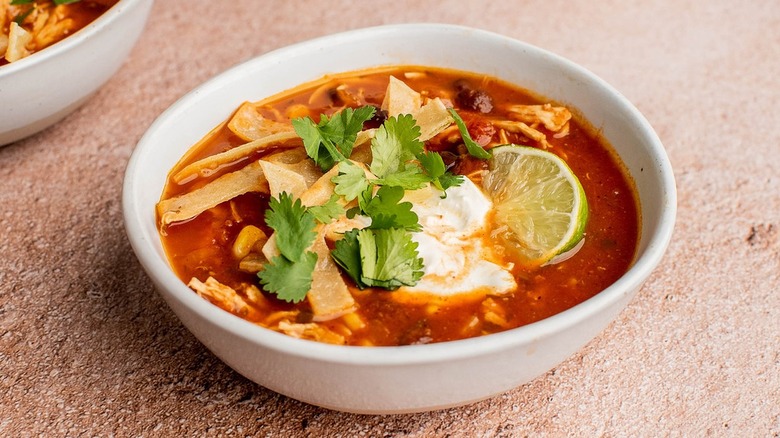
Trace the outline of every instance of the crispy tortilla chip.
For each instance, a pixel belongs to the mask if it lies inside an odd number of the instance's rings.
[[[327,242],[334,242],[343,238],[343,235],[347,232],[355,228],[360,229],[366,228],[371,225],[371,218],[363,215],[357,215],[352,218],[348,218],[345,216],[338,218],[323,227],[323,232]]]
[[[314,161],[309,159],[304,148],[295,148],[272,154],[263,158],[264,160],[300,174],[305,179],[307,187],[315,183],[323,174],[319,166]]]
[[[430,100],[424,105],[412,113],[421,131],[419,141],[426,141],[438,134],[451,125],[454,121],[443,102],[438,97]]]
[[[371,139],[373,139],[376,133],[376,129],[375,128],[364,130],[358,133],[352,153],[350,157],[352,161],[363,163],[367,165],[372,161],[371,143]]]
[[[199,176],[208,176],[218,169],[222,166],[238,161],[247,157],[254,152],[274,146],[288,145],[290,140],[298,138],[296,132],[284,132],[265,137],[231,149],[227,151],[204,158],[185,167],[176,173],[173,178],[174,182],[181,184],[183,182],[193,177]]]
[[[355,310],[355,303],[337,266],[330,256],[326,242],[325,227],[319,227],[318,234],[309,250],[313,251],[317,254],[318,258],[312,277],[312,285],[310,290],[307,294],[307,298],[312,308],[315,321],[324,321],[336,318]],[[280,254],[275,242],[275,233],[269,239],[264,246],[262,251],[266,259],[270,260]]]
[[[228,128],[239,137],[246,141],[253,141],[268,136],[285,132],[293,132],[293,127],[289,124],[267,119],[261,115],[254,104],[249,102],[244,102],[238,109],[228,123]]]
[[[276,243],[276,239],[275,234],[271,234],[266,242],[263,246],[261,251],[263,255],[267,260],[271,260],[275,257],[280,256],[281,254]]]
[[[283,192],[293,195],[294,198],[298,198],[307,188],[307,184],[305,178],[297,172],[288,169],[271,162],[260,160],[259,163],[268,182],[269,190],[272,196],[277,197]]]
[[[387,111],[388,117],[394,117],[400,114],[412,114],[421,130],[420,141],[426,141],[442,131],[452,124],[453,120],[442,100],[438,98],[430,99],[424,106],[422,96],[399,79],[391,76],[382,105],[382,109]]]
[[[8,44],[5,55],[5,59],[9,62],[14,62],[27,56],[31,53],[25,48],[32,38],[32,35],[15,22],[11,22],[9,31]]]
[[[167,225],[173,222],[191,219],[206,210],[242,194],[250,192],[269,192],[268,183],[263,173],[262,167],[257,163],[252,163],[237,171],[226,174],[207,184],[202,187],[182,195],[160,201],[157,205],[157,211],[160,216],[163,225]]]
[[[556,132],[562,129],[568,122],[571,118],[571,112],[565,107],[554,107],[548,103],[541,105],[513,105],[509,107],[510,112],[512,117],[527,124],[541,124],[551,131]]]
[[[325,204],[331,197],[334,193],[335,185],[330,179],[338,175],[338,166],[334,166],[306,190],[300,196],[301,203],[306,207]],[[276,245],[275,238],[275,234],[272,234],[261,250],[263,254],[268,260],[280,255],[280,253]],[[343,203],[343,197],[339,201]]]
[[[420,94],[409,87],[402,81],[392,76],[390,76],[388,85],[386,91],[385,97],[382,103],[381,108],[386,111],[389,117],[394,117],[400,114],[414,114],[420,107],[422,103],[422,98]]]
[[[308,206],[322,205],[326,203],[335,192],[335,184],[330,180],[334,177],[338,175],[338,166],[334,166],[306,190],[301,194],[300,198],[303,205]]]
[[[314,321],[324,321],[334,319],[355,310],[355,302],[336,264],[330,256],[330,252],[325,240],[324,233],[319,232],[311,248],[317,255],[318,259],[312,277],[312,287],[306,296],[314,314]]]
[[[322,205],[326,203],[334,193],[335,185],[330,179],[338,175],[338,166],[334,166],[306,190],[299,197],[303,205],[308,207],[318,205]],[[263,254],[268,260],[280,255],[280,253],[276,245],[275,238],[275,234],[272,234],[261,250]],[[343,197],[340,201],[343,202]]]

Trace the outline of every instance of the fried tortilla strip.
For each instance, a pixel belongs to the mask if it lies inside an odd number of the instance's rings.
[[[239,137],[246,141],[253,141],[276,134],[287,132],[293,132],[293,128],[291,124],[279,122],[265,118],[257,111],[257,107],[253,103],[245,102],[238,109],[228,123],[228,128]]]
[[[356,139],[352,154],[349,158],[353,161],[368,164],[372,161],[371,142],[377,132],[375,128],[364,130],[359,132]]]
[[[256,162],[248,165],[240,170],[226,174],[197,189],[182,195],[160,201],[157,205],[157,211],[160,216],[163,225],[167,225],[173,222],[191,219],[206,210],[242,194],[250,192],[262,192],[267,193],[269,189],[268,184],[260,164]]]
[[[421,141],[427,141],[435,136],[451,125],[454,121],[442,100],[438,98],[435,98],[430,100],[424,105],[415,111],[413,114],[417,124],[420,128],[421,132],[419,139]]]
[[[325,321],[333,319],[355,310],[355,302],[337,266],[330,256],[330,252],[326,242],[326,227],[320,226],[316,237],[309,250],[315,252],[318,258],[312,276],[312,284],[307,296],[313,312],[315,321]],[[262,250],[264,256],[269,260],[280,254],[275,242],[275,234],[269,238]]]
[[[314,314],[314,320],[321,321],[333,319],[350,312],[354,311],[355,303],[342,277],[338,268],[331,258],[326,242],[326,227],[320,226],[314,242],[309,249],[317,254],[318,260],[312,275],[312,285],[307,297]],[[334,193],[335,184],[330,180],[338,174],[338,166],[335,166],[299,196],[303,205],[308,206],[321,205],[327,202]],[[263,255],[269,260],[280,254],[273,234],[262,248]],[[355,163],[361,166],[365,171],[365,166]],[[343,198],[339,201],[344,203]]]
[[[330,179],[338,175],[338,166],[334,166],[306,190],[300,196],[301,203],[308,207],[318,205],[322,205],[326,203],[334,193],[335,185]],[[275,234],[272,234],[261,250],[263,254],[269,261],[280,254],[276,244]],[[344,202],[342,197],[339,202]]]
[[[303,205],[308,207],[312,206],[325,204],[335,192],[335,185],[331,179],[338,175],[338,166],[334,166],[306,190],[301,194],[300,198]]]
[[[26,45],[32,40],[32,35],[15,22],[11,22],[8,37],[8,46],[5,55],[5,59],[9,62],[14,62],[27,56],[31,53],[26,49]]]
[[[269,189],[271,196],[278,197],[280,193],[285,192],[292,195],[295,198],[299,198],[302,193],[307,190],[307,184],[305,178],[297,172],[268,161],[262,160],[258,160],[268,183]]]
[[[565,126],[571,118],[571,112],[565,107],[555,107],[548,103],[541,105],[513,105],[509,107],[512,117],[527,124],[535,124],[539,123],[545,126],[549,131],[557,132]]]
[[[186,166],[174,175],[173,179],[175,183],[180,183],[192,177],[199,176],[209,176],[221,166],[238,161],[247,157],[254,152],[273,146],[286,144],[290,140],[298,138],[296,132],[283,132],[259,139],[228,150],[224,152],[210,156]]]
[[[386,89],[386,93],[380,109],[387,111],[388,117],[394,117],[400,114],[413,114],[419,109],[422,104],[422,98],[420,94],[412,89],[402,81],[392,76],[390,76],[388,85]]]
[[[301,175],[305,179],[307,188],[315,183],[323,174],[319,166],[315,164],[313,160],[309,159],[308,155],[303,147],[286,150],[266,156],[263,160],[270,162]]]
[[[314,315],[314,321],[325,321],[333,319],[354,311],[356,307],[355,302],[336,264],[330,256],[330,252],[325,240],[324,233],[319,232],[311,248],[317,255],[318,259],[312,277],[312,287],[306,295]]]
[[[345,233],[355,228],[360,229],[366,228],[371,225],[371,218],[363,215],[357,215],[352,218],[348,218],[344,216],[336,219],[323,227],[326,242],[334,242],[343,238]]]
[[[420,140],[425,141],[433,137],[452,124],[453,120],[442,100],[438,97],[427,101],[424,105],[422,96],[399,79],[391,76],[386,90],[386,94],[381,107],[386,111],[389,117],[394,117],[403,114],[411,114],[414,118],[421,131]]]

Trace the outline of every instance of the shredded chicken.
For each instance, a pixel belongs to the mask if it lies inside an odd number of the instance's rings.
[[[346,343],[344,336],[334,332],[316,323],[307,323],[303,324],[299,323],[292,323],[286,320],[281,320],[278,325],[279,330],[288,335],[298,338],[318,341],[333,344],[337,344],[342,345]]]
[[[538,142],[542,147],[546,148],[550,147],[545,134],[535,129],[523,122],[517,121],[518,122],[510,121],[493,121],[493,125],[497,128],[505,130],[509,132],[520,133],[532,140]]]
[[[558,132],[566,126],[571,118],[571,112],[565,107],[555,107],[548,103],[541,105],[511,105],[509,109],[511,116],[520,121],[530,125],[541,124],[547,129],[554,132]]]
[[[232,288],[221,283],[212,277],[208,277],[206,281],[202,282],[196,278],[194,276],[187,285],[202,297],[207,299],[220,307],[237,315],[248,318],[253,310],[239,294]]]

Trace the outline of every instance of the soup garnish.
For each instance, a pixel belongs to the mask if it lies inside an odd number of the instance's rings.
[[[597,294],[626,271],[634,256],[639,224],[635,198],[630,183],[613,153],[564,107],[539,100],[527,92],[496,79],[458,71],[407,66],[347,73],[325,78],[259,102],[245,103],[226,121],[193,146],[172,171],[157,210],[161,239],[174,271],[198,294],[228,311],[267,328],[301,338],[347,345],[398,345],[447,341],[493,333],[546,318]]]

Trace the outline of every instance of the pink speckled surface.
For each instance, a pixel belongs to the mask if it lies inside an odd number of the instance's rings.
[[[156,3],[145,33],[123,68],[93,99],[59,124],[35,136],[0,149],[0,436],[780,436],[780,123],[776,120],[780,93],[780,4],[770,1],[611,1],[418,1],[372,2],[342,1],[161,0]],[[372,25],[419,21],[445,22],[487,29],[535,44],[579,63],[613,84],[646,115],[666,146],[678,182],[679,210],[676,232],[665,259],[623,314],[588,346],[546,375],[503,395],[465,407],[429,413],[380,417],[343,414],[299,403],[247,381],[211,355],[181,325],[154,290],[136,260],[123,232],[120,201],[123,171],[136,142],[159,113],[193,87],[236,63],[285,45],[334,32]]]

